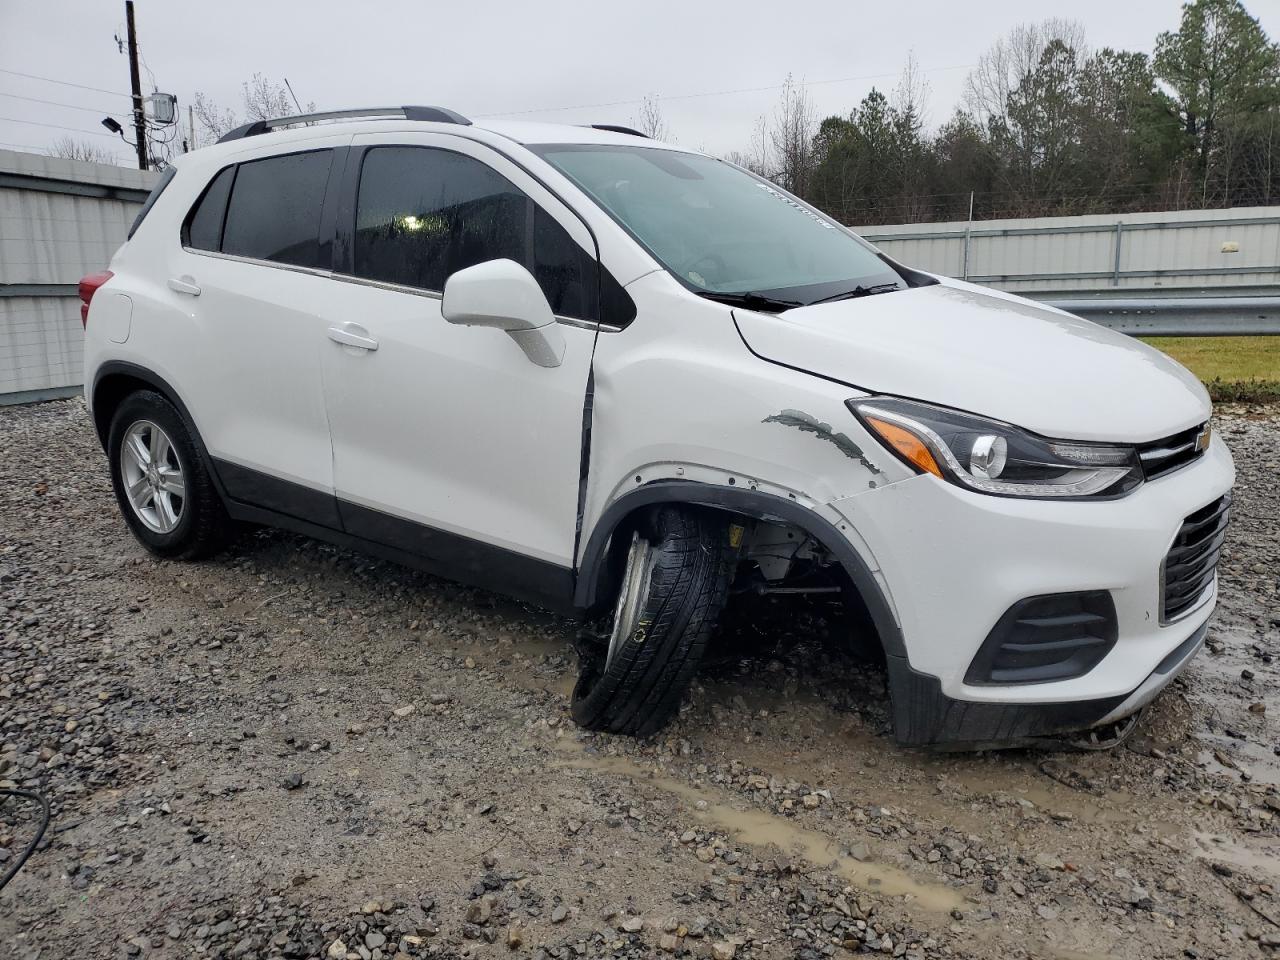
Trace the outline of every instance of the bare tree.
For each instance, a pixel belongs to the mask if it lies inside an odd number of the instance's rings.
[[[776,179],[784,188],[800,196],[805,194],[812,165],[813,136],[817,125],[815,109],[802,82],[797,83],[789,73],[783,85],[782,93],[771,124],[767,128],[771,158],[776,168]]]
[[[889,100],[894,160],[902,207],[901,219],[911,223],[927,217],[928,202],[924,195],[928,193],[927,183],[930,169],[930,143],[924,131],[927,123],[930,86],[924,77],[913,52],[908,54],[907,62]]]
[[[193,150],[201,143],[215,140],[223,134],[237,125],[236,115],[230,110],[224,110],[214,103],[202,92],[196,92],[191,106],[195,123],[197,127],[195,135],[196,142],[191,144]]]
[[[663,115],[656,96],[646,95],[643,100],[639,110],[637,118],[633,120],[633,124],[639,131],[652,139],[663,141],[670,143],[675,143],[676,139]]]
[[[69,136],[64,136],[55,141],[50,150],[50,155],[61,158],[82,161],[117,165],[117,157],[115,152],[85,140],[77,140]]]
[[[750,140],[746,149],[737,149],[727,152],[722,158],[767,179],[774,180],[777,176],[771,156],[771,141],[768,122],[766,116],[759,116],[757,120]]]
[[[1071,50],[1082,60],[1087,56],[1084,26],[1078,21],[1053,18],[1039,23],[1026,23],[1018,25],[997,41],[980,59],[966,81],[964,102],[980,122],[1000,121],[1006,118],[1010,96],[1038,69],[1046,50],[1054,41]]]
[[[243,113],[238,115],[232,110],[221,107],[201,92],[196,93],[191,105],[201,141],[215,140],[229,130],[245,122],[291,115],[299,112],[286,86],[256,72],[251,79],[242,84]],[[311,112],[316,109],[314,101],[304,107],[302,112]]]
[[[920,69],[913,50],[908,55],[906,63],[890,98],[890,105],[901,115],[909,118],[916,129],[923,129],[928,123],[928,105],[932,90],[930,85]]]

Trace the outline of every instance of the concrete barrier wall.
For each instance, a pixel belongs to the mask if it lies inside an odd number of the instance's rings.
[[[68,393],[81,383],[83,338],[76,285],[82,276],[105,269],[159,175],[115,166],[62,159],[0,149],[0,403],[40,399]]]
[[[1280,206],[1267,207],[985,221],[878,226],[852,229],[902,263],[928,271],[990,285],[1013,292],[1208,287],[1274,286],[1280,283]]]

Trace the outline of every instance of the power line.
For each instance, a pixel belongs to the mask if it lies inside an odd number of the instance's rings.
[[[47,145],[37,145],[9,142],[4,142],[0,141],[0,146],[5,147],[14,148],[22,150],[45,150],[49,149]]]
[[[110,138],[114,138],[112,134],[107,133],[100,131],[87,130],[82,128],[75,128],[67,126],[0,116],[0,121],[31,125],[63,130],[89,135],[103,136]]]
[[[105,109],[86,107],[62,102],[43,99],[10,93],[0,91],[0,97],[4,97],[42,104],[61,107],[99,114],[108,114],[113,112],[111,108]]]
[[[639,104],[648,98],[633,99],[568,106],[546,107],[492,113],[476,114],[477,118],[525,115],[539,113],[592,109]],[[657,103],[778,90],[787,85],[782,84],[652,97]],[[897,77],[900,72],[874,74],[800,82],[797,86],[805,87]],[[920,72],[928,73],[971,68],[973,63],[924,69]]]
[[[128,99],[128,95],[123,94],[118,91],[109,89],[74,83],[53,78],[36,75],[0,68],[0,73],[68,86],[122,97]]]

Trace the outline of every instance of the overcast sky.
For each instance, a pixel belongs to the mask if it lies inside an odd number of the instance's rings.
[[[912,53],[931,88],[928,119],[934,127],[948,117],[958,102],[966,73],[992,41],[1017,23],[1067,15],[1084,23],[1090,45],[1150,51],[1157,33],[1178,26],[1180,3],[1170,0],[985,0],[964,4],[934,0],[794,0],[790,2],[668,0],[498,3],[396,0],[279,2],[272,0],[136,0],[144,89],[176,93],[182,113],[196,91],[241,112],[240,84],[256,72],[290,80],[300,100],[323,108],[408,103],[445,105],[474,118],[492,114],[569,123],[634,121],[641,97],[655,95],[678,142],[718,154],[747,145],[758,116],[771,112],[787,73],[805,81],[821,116],[848,112],[873,85],[890,90]],[[45,148],[62,135],[80,137],[129,157],[129,149],[98,125],[105,113],[128,122],[129,65],[112,38],[124,35],[124,0],[0,0],[0,148]],[[1280,35],[1280,0],[1246,0],[1273,39]]]

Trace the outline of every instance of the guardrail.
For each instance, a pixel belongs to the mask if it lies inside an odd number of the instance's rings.
[[[1141,296],[1120,297],[1108,296],[1064,296],[1060,294],[1030,294],[1037,300],[1125,334],[1147,336],[1239,336],[1280,335],[1280,296],[1203,296],[1199,297]]]

